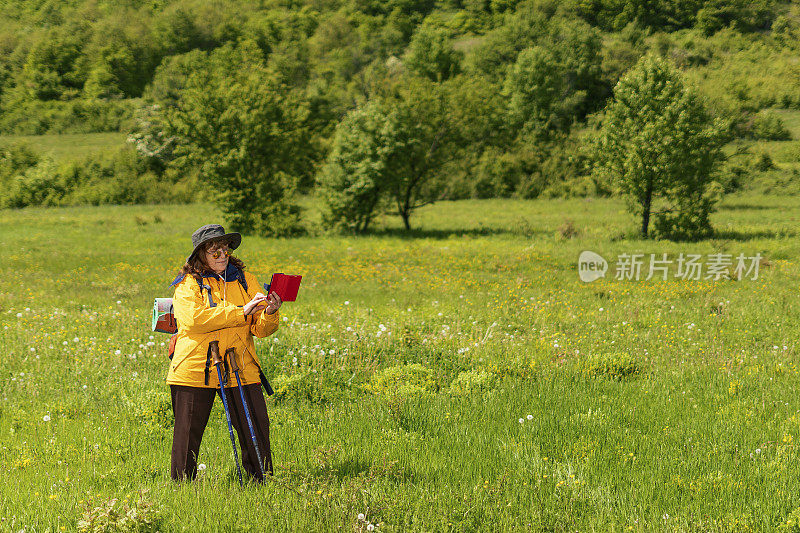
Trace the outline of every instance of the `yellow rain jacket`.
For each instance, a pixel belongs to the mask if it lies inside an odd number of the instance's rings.
[[[218,340],[221,356],[230,347],[234,348],[243,385],[260,382],[261,370],[254,346],[253,336],[263,338],[275,332],[279,324],[279,310],[270,315],[263,310],[246,317],[242,308],[261,290],[256,277],[229,264],[223,278],[214,274],[204,274],[202,289],[196,278],[190,275],[176,277],[173,304],[175,317],[178,327],[175,349],[166,380],[168,384],[215,388],[219,387],[217,369],[211,362],[208,348],[210,341]],[[231,371],[226,387],[236,386],[236,379]],[[243,275],[245,285],[239,281]]]

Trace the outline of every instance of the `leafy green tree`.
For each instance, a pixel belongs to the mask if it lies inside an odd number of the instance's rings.
[[[629,207],[641,220],[641,235],[647,238],[651,214],[655,214],[658,233],[671,237],[691,239],[707,236],[711,231],[709,216],[716,200],[716,187],[712,185],[712,174],[722,157],[721,147],[726,136],[720,122],[712,119],[695,93],[685,86],[678,72],[665,60],[649,55],[642,58],[632,70],[621,78],[614,91],[614,98],[608,107],[596,147],[596,172],[602,179],[611,180],[630,201]]]
[[[513,122],[517,127],[540,131],[559,128],[561,120],[559,106],[563,101],[565,90],[564,80],[558,68],[555,57],[545,48],[537,46],[524,50],[518,55],[516,63],[510,68],[504,90],[510,97],[508,106]]]
[[[213,187],[217,202],[233,230],[264,235],[288,235],[300,231],[299,218],[300,210],[294,199],[298,177],[310,171],[312,150],[305,125],[307,106],[301,95],[289,88],[283,78],[265,65],[260,51],[254,43],[247,41],[235,45],[228,44],[209,54],[205,65],[191,74],[176,104],[167,111],[168,135],[177,135],[188,146],[183,157],[200,165],[201,173]]]
[[[412,38],[405,63],[407,68],[434,81],[438,82],[448,79],[459,72],[463,54],[453,48],[452,42],[446,30],[423,24],[417,30]]]
[[[372,101],[348,113],[336,128],[331,149],[319,177],[320,190],[328,208],[324,216],[324,223],[329,227],[346,228],[356,232],[365,232],[380,207],[388,185],[387,168],[388,154],[392,150],[398,124],[396,115],[385,113],[378,102]]]
[[[441,168],[454,159],[453,134],[449,121],[446,93],[442,86],[422,77],[403,76],[399,79],[391,80],[377,90],[377,96],[361,108],[349,114],[337,129],[331,153],[320,179],[324,188],[330,213],[327,219],[329,226],[341,225],[346,218],[352,217],[349,228],[364,231],[377,210],[400,215],[406,229],[411,229],[410,218],[415,210],[445,197],[448,183]]]
[[[445,198],[447,194],[447,182],[442,171],[444,166],[455,158],[457,152],[453,147],[453,131],[449,118],[449,108],[445,89],[425,78],[407,76],[394,86],[392,94],[383,96],[383,103],[396,114],[398,124],[386,165],[390,197],[397,209],[396,213],[402,218],[405,228],[410,230],[410,218],[414,210]]]

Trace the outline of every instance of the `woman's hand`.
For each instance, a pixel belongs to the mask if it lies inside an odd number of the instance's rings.
[[[282,303],[280,298],[274,290],[267,298],[268,304],[266,308],[266,314],[272,314],[277,311],[280,307]]]
[[[251,315],[267,307],[266,305],[262,305],[267,301],[267,296],[263,295],[263,293],[259,292],[253,297],[253,299],[243,306],[244,314],[246,316]]]

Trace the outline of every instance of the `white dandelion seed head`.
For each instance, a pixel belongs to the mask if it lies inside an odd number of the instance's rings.
[[[528,421],[533,420],[533,418],[534,418],[532,414],[528,414],[527,417]]]
[[[362,522],[365,518],[365,517],[364,513],[359,513],[358,516],[358,520],[362,520]]]
[[[43,416],[43,421],[45,422],[49,422],[51,419],[50,415],[48,414]]]
[[[523,418],[519,418],[519,420],[518,420],[520,424],[524,423],[524,419]]]
[[[206,464],[203,463],[199,464],[198,467],[197,467],[199,471],[203,471],[206,470],[207,467]]]

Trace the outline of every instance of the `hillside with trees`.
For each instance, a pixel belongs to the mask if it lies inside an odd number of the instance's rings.
[[[266,234],[290,234],[302,231],[297,196],[315,195],[325,200],[325,225],[364,231],[378,212],[397,213],[409,228],[416,208],[443,199],[514,197],[523,198],[617,194],[621,189],[604,178],[598,144],[619,81],[646,57],[663,59],[670,78],[691,89],[695,114],[714,124],[713,145],[720,155],[704,167],[706,182],[698,196],[748,189],[800,193],[800,148],[791,134],[800,109],[800,5],[770,0],[745,1],[493,0],[204,1],[200,0],[0,0],[0,207],[113,203],[218,201],[239,218],[232,225]],[[92,155],[54,159],[31,143],[13,142],[18,136],[105,133],[124,133],[129,142]]]

